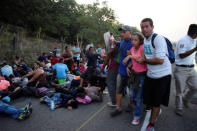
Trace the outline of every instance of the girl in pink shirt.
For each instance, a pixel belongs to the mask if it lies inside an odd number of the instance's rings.
[[[144,53],[143,44],[143,40],[144,40],[143,36],[139,33],[135,33],[132,37],[132,47],[130,51],[131,53],[131,55],[129,55],[123,60],[123,64],[126,64],[128,60],[132,59],[127,68],[127,72],[130,77],[130,94],[131,104],[136,106],[134,107],[136,107],[133,113],[133,118],[134,116],[132,123],[134,125],[138,125],[139,123],[140,118],[142,114],[142,96],[144,80],[146,74],[147,68],[146,64],[142,63],[142,64],[138,62],[140,58],[145,57]]]

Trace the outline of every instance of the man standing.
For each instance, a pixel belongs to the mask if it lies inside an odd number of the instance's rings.
[[[101,68],[101,72],[104,72],[104,70],[107,64],[108,66],[107,77],[106,81],[109,94],[111,101],[112,102],[108,102],[108,106],[112,107],[116,107],[116,81],[118,72],[119,64],[115,59],[116,58],[117,58],[119,50],[119,47],[115,44],[114,43],[115,48],[107,54],[106,58],[102,67]]]
[[[122,110],[121,107],[121,103],[123,92],[125,88],[127,85],[128,81],[128,77],[127,73],[126,68],[127,67],[129,62],[128,62],[124,65],[122,62],[127,55],[127,52],[129,52],[132,46],[131,40],[132,30],[129,26],[126,25],[122,27],[118,30],[121,32],[121,38],[123,38],[122,42],[121,40],[119,47],[120,45],[120,63],[118,71],[116,87],[116,101],[117,107],[112,113],[111,111],[111,115],[112,117],[117,115],[121,114]]]
[[[72,51],[74,58],[74,62],[77,62],[77,66],[79,66],[80,58],[80,54],[81,52],[78,44],[76,43],[72,49]]]
[[[148,18],[146,18],[141,21],[140,27],[141,25],[141,30],[143,34],[145,37],[144,44],[144,48],[145,58],[140,58],[139,61],[141,63],[143,62],[147,64],[148,69],[147,76],[145,79],[143,93],[143,100],[144,104],[150,106],[152,110],[151,112],[151,116],[149,122],[149,123],[146,128],[146,131],[154,131],[154,125],[160,111],[160,105],[168,106],[169,100],[170,89],[171,79],[171,64],[167,56],[168,53],[167,44],[165,40],[161,35],[157,35],[154,40],[154,45],[155,47],[152,46],[152,37],[154,33],[153,32],[154,27],[152,19]]]
[[[88,82],[88,86],[90,86],[90,84],[95,77],[98,73],[98,71],[96,69],[97,65],[97,61],[100,56],[99,54],[96,54],[93,47],[90,47],[89,50],[89,54],[88,52],[87,57],[88,62],[87,64],[88,68],[86,70],[82,75],[81,73],[80,87],[84,86],[83,85],[84,80],[88,80],[89,84]]]
[[[194,68],[195,60],[195,54],[197,50],[197,47],[195,39],[197,38],[197,24],[191,24],[189,27],[189,29],[187,35],[180,40],[178,42],[176,45],[176,54],[175,63],[176,65],[174,73],[175,78],[176,90],[176,99],[175,103],[176,107],[175,112],[176,114],[182,116],[183,114],[183,104],[187,109],[189,100],[190,100],[197,90],[197,73]],[[188,88],[189,86],[189,91],[183,97],[183,92],[187,84]]]

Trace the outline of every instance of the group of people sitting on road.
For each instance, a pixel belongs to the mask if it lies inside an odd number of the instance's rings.
[[[65,52],[60,56],[57,51],[57,47],[54,48],[54,51],[50,52],[49,54],[43,53],[34,64],[32,68],[28,67],[24,59],[22,59],[16,56],[13,66],[10,66],[6,61],[2,61],[0,65],[0,113],[8,114],[13,118],[20,120],[23,120],[29,117],[32,111],[32,106],[29,102],[24,108],[18,109],[13,106],[9,105],[8,103],[20,97],[35,97],[40,98],[40,102],[48,105],[52,111],[57,108],[64,107],[70,110],[78,108],[78,104],[87,104],[93,102],[103,102],[102,93],[106,86],[105,80],[105,76],[100,73],[99,74],[101,65],[98,60],[100,58],[106,56],[95,53],[93,47],[90,47],[88,51],[87,49],[84,54],[84,58],[80,57],[81,52],[77,43],[71,50],[67,45],[65,48]],[[87,59],[89,61],[86,63]]]

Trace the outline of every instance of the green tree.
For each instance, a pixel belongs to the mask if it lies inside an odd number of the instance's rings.
[[[98,43],[104,44],[103,34],[108,31],[113,32],[115,37],[119,35],[118,28],[123,25],[117,21],[115,15],[114,10],[108,7],[107,2],[99,3],[98,1],[92,4],[84,5],[80,5],[75,2],[75,0],[17,0],[17,2],[14,0],[0,0],[0,21],[6,23],[23,27],[28,30],[31,34],[35,35],[39,32],[41,34],[45,34],[51,37],[58,39],[64,40],[68,44],[72,44],[76,42],[80,42],[84,45],[91,43],[97,44]],[[136,31],[138,29],[134,28]]]

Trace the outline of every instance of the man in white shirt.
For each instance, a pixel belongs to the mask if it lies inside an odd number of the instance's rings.
[[[142,33],[145,37],[144,42],[144,48],[145,58],[146,59],[142,58],[138,60],[140,63],[146,63],[148,68],[147,76],[145,79],[143,91],[143,100],[144,104],[151,107],[151,116],[149,122],[149,123],[146,128],[146,131],[154,131],[154,125],[158,115],[160,111],[160,105],[168,106],[169,100],[170,91],[171,75],[171,64],[169,60],[168,55],[167,44],[164,37],[160,35],[156,35],[155,39],[152,38],[154,34],[153,31],[154,27],[152,19],[148,18],[146,18],[141,21],[141,25],[140,23]],[[152,42],[152,41],[154,42],[154,47]]]
[[[176,114],[182,116],[183,114],[183,104],[187,109],[189,100],[190,100],[197,90],[197,73],[194,68],[195,60],[195,54],[197,50],[197,47],[195,39],[197,38],[197,24],[191,24],[189,27],[189,29],[187,35],[181,39],[180,39],[176,45],[176,54],[175,63],[176,65],[174,73],[175,78],[176,90],[176,99],[175,103],[176,107],[175,112]],[[187,94],[183,95],[186,85],[189,87],[189,92],[188,90]]]

